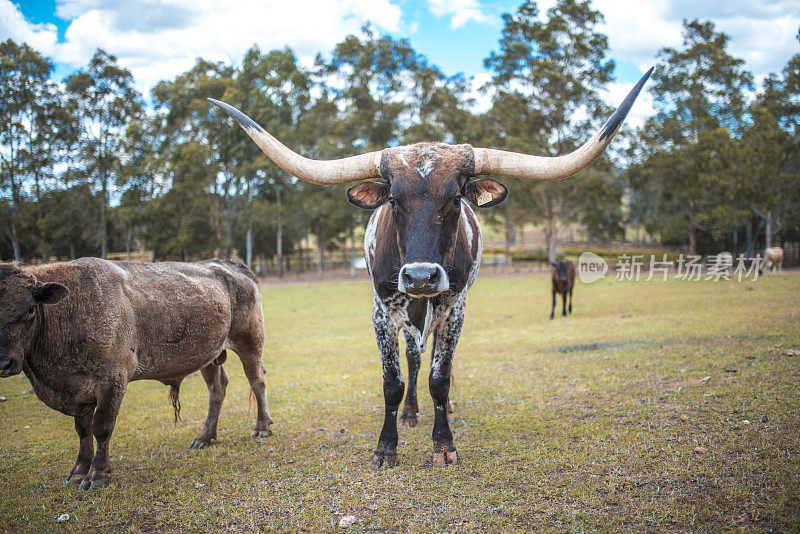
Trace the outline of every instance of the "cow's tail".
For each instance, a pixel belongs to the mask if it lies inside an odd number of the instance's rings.
[[[180,388],[181,383],[182,379],[170,382],[169,398],[173,407],[174,413],[174,424],[177,425],[177,422],[181,420],[180,418],[181,404],[179,396]]]

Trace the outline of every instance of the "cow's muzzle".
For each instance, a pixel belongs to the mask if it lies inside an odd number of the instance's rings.
[[[19,374],[22,369],[20,362],[14,359],[9,358],[7,359],[0,359],[0,378],[8,377]]]
[[[404,292],[414,297],[432,297],[449,289],[449,281],[446,273],[443,267],[437,263],[419,262],[405,264],[400,270],[398,280],[398,287],[399,291]]]

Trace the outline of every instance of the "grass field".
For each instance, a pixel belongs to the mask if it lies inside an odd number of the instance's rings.
[[[23,375],[0,382],[0,470],[0,530],[9,532],[78,531],[334,531],[345,514],[358,518],[350,530],[432,532],[555,530],[797,530],[800,526],[800,357],[786,350],[800,348],[800,274],[784,274],[751,282],[600,282],[576,287],[573,316],[549,321],[549,280],[543,277],[480,277],[468,297],[466,323],[454,364],[455,440],[461,464],[439,469],[431,465],[432,404],[426,388],[427,372],[420,372],[420,426],[401,430],[396,469],[374,472],[367,467],[383,417],[382,381],[371,323],[371,288],[367,281],[264,287],[264,310],[267,327],[265,358],[275,436],[257,442],[248,437],[256,416],[237,357],[230,354],[226,368],[231,379],[221,417],[218,443],[203,451],[187,450],[206,413],[206,388],[200,376],[189,377],[182,387],[183,421],[174,426],[166,387],[156,382],[133,383],[128,389],[110,448],[115,469],[109,486],[91,494],[62,484],[78,451],[72,420],[38,403]],[[62,512],[71,515],[67,522],[55,523]]]

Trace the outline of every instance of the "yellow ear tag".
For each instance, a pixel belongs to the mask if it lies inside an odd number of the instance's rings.
[[[482,206],[489,203],[493,200],[492,194],[488,192],[483,192],[482,194],[478,196],[477,201],[478,206]]]

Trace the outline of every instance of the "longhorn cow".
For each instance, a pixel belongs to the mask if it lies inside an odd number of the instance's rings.
[[[417,415],[416,382],[422,354],[430,334],[434,334],[429,386],[434,405],[433,462],[437,465],[456,464],[458,460],[447,413],[452,362],[465,315],[465,296],[478,274],[482,251],[482,239],[478,220],[469,204],[487,209],[506,199],[507,187],[495,180],[475,176],[496,175],[542,181],[562,180],[588,167],[606,150],[652,70],[642,77],[608,121],[586,143],[572,153],[557,157],[542,157],[487,148],[475,148],[466,144],[423,143],[394,147],[337,160],[322,161],[308,159],[293,152],[239,110],[220,101],[208,99],[231,116],[273,162],[287,172],[312,184],[340,184],[368,179],[382,179],[357,184],[346,191],[349,202],[362,209],[374,210],[366,229],[365,253],[374,291],[373,323],[382,365],[385,415],[377,446],[371,460],[372,468],[394,467],[397,456],[397,414],[405,389],[400,363],[398,339],[401,329],[406,339],[409,371],[408,393],[401,420],[415,427]]]

